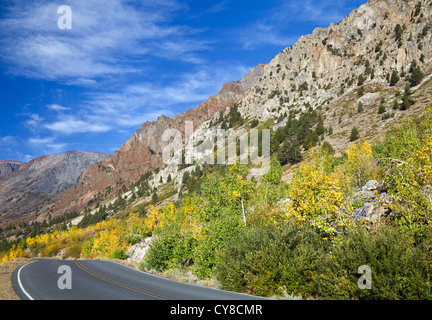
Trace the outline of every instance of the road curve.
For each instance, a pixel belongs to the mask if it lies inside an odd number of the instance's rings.
[[[260,299],[257,297],[175,281],[136,270],[112,261],[86,260],[75,260],[38,259],[15,270],[12,276],[12,283],[15,291],[22,299],[31,300],[245,300]],[[69,272],[71,288],[59,288],[58,282],[60,278],[66,276]],[[66,273],[64,269],[71,270]],[[60,279],[60,283],[66,283]],[[60,266],[69,266],[65,268]]]

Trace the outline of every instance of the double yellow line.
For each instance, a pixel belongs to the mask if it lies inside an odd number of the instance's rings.
[[[77,266],[86,272],[98,278],[113,284],[133,291],[162,300],[172,300],[172,299],[153,293],[137,288],[124,284],[106,277],[99,274],[91,270],[90,270],[84,266],[78,261],[76,259],[75,263],[76,262]]]

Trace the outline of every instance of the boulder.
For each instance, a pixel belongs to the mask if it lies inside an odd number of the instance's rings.
[[[370,180],[362,187],[362,191],[374,191],[379,189],[380,185],[380,183],[378,181],[374,180]]]
[[[372,224],[376,223],[381,220],[381,218],[388,216],[391,212],[390,204],[393,202],[393,198],[386,193],[378,193],[377,189],[379,185],[375,180],[371,180],[362,188],[357,199],[361,198],[363,199],[367,198],[367,200],[362,207],[354,210],[353,215],[353,220],[362,220]]]
[[[138,243],[133,245],[125,252],[128,256],[127,261],[132,262],[136,262],[138,263],[142,261],[145,255],[149,249],[154,237],[149,237]]]

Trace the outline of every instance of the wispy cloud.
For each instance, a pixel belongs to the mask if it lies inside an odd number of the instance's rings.
[[[226,0],[222,1],[221,1],[215,4],[211,7],[204,12],[206,13],[216,13],[220,12],[224,10],[228,7],[228,1]]]
[[[157,2],[145,1],[133,6],[122,0],[105,1],[97,0],[89,0],[71,3],[73,26],[71,30],[60,30],[57,26],[57,20],[60,16],[57,12],[57,5],[46,1],[16,1],[13,5],[7,6],[6,17],[0,21],[0,56],[10,64],[9,72],[27,77],[50,80],[58,80],[68,83],[87,85],[94,85],[97,78],[105,76],[137,72],[141,70],[136,64],[149,56],[159,55],[171,59],[183,58],[191,62],[198,61],[193,59],[195,50],[207,50],[206,46],[196,39],[192,40],[187,37],[197,31],[190,28],[170,24],[170,16],[183,7],[174,0]],[[170,54],[161,54],[161,45],[168,49]]]
[[[46,123],[43,127],[54,132],[63,134],[86,133],[97,133],[106,132],[112,129],[110,126],[102,123],[98,123],[89,119],[83,120],[71,115],[65,115],[67,116],[62,116],[60,120],[57,120],[51,123]]]
[[[55,154],[63,152],[67,148],[67,144],[65,143],[57,142],[55,137],[33,137],[28,139],[28,143],[34,151],[39,152],[50,155],[51,154]]]
[[[282,2],[280,6],[276,7],[271,13],[272,20],[281,21],[285,20],[291,22],[299,21],[304,22],[314,22],[314,24],[321,24],[328,25],[331,23],[337,23],[346,15],[341,12],[345,11],[346,0],[323,0],[319,1],[315,0],[305,0],[303,1],[288,1]]]
[[[184,107],[189,109],[208,99],[209,96],[215,95],[225,82],[238,80],[251,69],[249,67],[239,64],[232,65],[223,65],[201,66],[193,71],[184,73],[178,76],[177,80],[171,82],[167,84],[146,81],[128,85],[114,93],[106,92],[98,92],[90,95],[86,102],[93,113],[109,114],[110,116],[124,114],[127,109],[131,113],[141,110],[146,106],[152,110],[158,110],[157,114],[167,110],[172,110],[172,107],[184,104],[190,104]]]
[[[197,68],[196,70],[179,75],[178,79],[167,84],[156,82],[145,81],[136,83],[126,84],[113,91],[109,90],[88,92],[78,107],[65,106],[58,104],[48,104],[45,109],[57,111],[49,115],[32,113],[26,114],[25,125],[36,135],[43,136],[44,134],[50,137],[59,137],[67,135],[91,133],[103,133],[114,131],[136,129],[145,122],[155,120],[162,114],[171,116],[196,106],[209,98],[209,96],[215,95],[225,82],[238,80],[251,69],[242,65],[217,65]]]
[[[248,28],[248,32],[254,35],[252,38],[249,34],[243,33],[239,38],[242,43],[244,48],[250,50],[254,49],[257,47],[265,45],[284,46],[289,46],[293,44],[297,41],[300,36],[298,35],[285,35],[281,33],[275,25],[271,25],[266,22],[259,22],[254,25]]]
[[[60,112],[63,111],[70,110],[70,108],[69,107],[65,107],[58,104],[52,104],[45,106],[49,109]]]
[[[7,153],[5,152],[9,153],[14,150],[14,149],[17,144],[17,138],[13,136],[3,136],[5,137],[0,137],[0,148],[3,152]]]
[[[45,119],[38,114],[36,113],[31,113],[24,116],[28,116],[28,118],[25,122],[28,128],[33,129],[40,127],[40,125]]]

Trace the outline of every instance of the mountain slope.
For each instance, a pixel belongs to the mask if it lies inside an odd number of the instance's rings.
[[[391,1],[372,0],[352,12],[340,22],[325,29],[317,28],[312,34],[301,37],[295,45],[282,51],[264,69],[264,75],[246,95],[241,102],[242,106],[239,110],[245,118],[258,118],[261,121],[271,118],[286,120],[290,113],[297,115],[311,107],[321,112],[326,129],[332,127],[333,134],[329,135],[328,139],[337,150],[347,147],[350,142],[348,138],[351,128],[357,125],[361,137],[371,139],[381,136],[383,132],[407,115],[420,114],[431,101],[431,89],[430,84],[432,44],[431,39],[432,1]],[[426,77],[411,89],[417,102],[407,111],[401,111],[399,107],[402,102],[404,88],[406,84],[405,77],[411,77],[410,68],[414,60]],[[393,71],[398,75],[399,80],[391,86],[390,82]],[[378,113],[382,99],[386,111]],[[359,102],[363,105],[363,112],[358,112]],[[382,119],[385,112],[389,113],[387,119]],[[394,96],[399,90],[400,96]]]
[[[87,166],[107,158],[108,154],[102,153],[92,153],[76,151],[69,151],[58,155],[44,156],[34,159],[23,165],[16,171],[0,180],[0,210],[3,220],[17,217],[21,217],[33,213],[37,213],[42,209],[47,209],[49,206],[48,202],[52,200],[63,191],[77,183]]]

